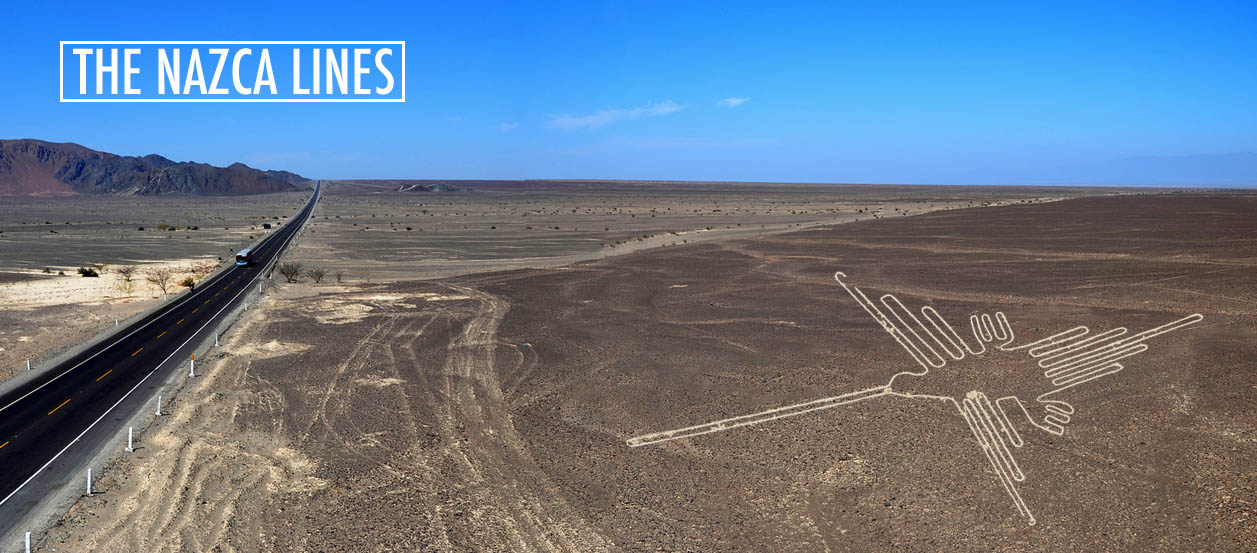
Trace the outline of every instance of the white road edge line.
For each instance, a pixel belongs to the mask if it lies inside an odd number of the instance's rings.
[[[161,362],[122,397],[60,451],[3,499],[0,499],[0,506],[2,506],[76,443],[97,424],[106,417],[119,405],[124,401],[141,385],[184,347],[193,340],[225,310],[232,305],[240,295],[248,291],[253,282],[239,292],[208,321],[166,358]],[[296,234],[295,230],[278,250],[282,251]],[[255,283],[261,275],[260,270],[253,279]]]
[[[96,352],[96,353],[30,391],[1,408],[0,413],[48,385],[76,369],[80,366],[106,351],[162,318],[163,314],[144,324],[112,343]],[[174,303],[167,307],[172,310],[202,293],[206,291],[207,287],[188,295]],[[222,273],[215,277],[215,283],[233,271],[229,270]],[[263,247],[274,235],[273,234],[257,246]]]

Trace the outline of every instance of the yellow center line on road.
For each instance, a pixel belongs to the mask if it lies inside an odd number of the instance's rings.
[[[11,442],[7,441],[2,444],[0,444],[0,448],[2,448],[6,446]]]
[[[181,324],[184,320],[185,319],[181,319],[175,324],[177,325]]]
[[[134,356],[141,352],[141,351],[145,348],[141,347],[132,354],[131,356]]]
[[[193,309],[191,313],[195,313],[199,310],[199,306],[198,308]]]
[[[208,299],[202,304],[206,304],[210,303],[211,300],[208,300]]]
[[[98,382],[107,376],[111,373],[113,369],[110,369],[98,377],[96,380]]]
[[[54,413],[62,407],[71,401],[71,399],[67,399],[62,403],[48,413],[48,415],[52,415]]]
[[[164,331],[155,337],[158,338],[158,339],[165,335],[167,332],[168,331]]]

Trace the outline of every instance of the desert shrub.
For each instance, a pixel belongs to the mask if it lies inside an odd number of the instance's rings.
[[[144,271],[144,277],[147,282],[160,290],[164,297],[168,292],[171,280],[174,276],[174,271],[168,267],[155,267]]]
[[[192,276],[188,276],[179,282],[179,285],[185,287],[190,288],[195,285],[195,280]]]
[[[81,267],[76,270],[83,277],[99,277],[99,272],[95,269],[91,267]]]
[[[344,275],[344,271],[339,271],[335,273],[336,282],[340,285],[343,281]]]
[[[137,269],[135,266],[120,266],[114,270],[119,275],[120,279],[115,286],[119,292],[127,296],[131,296],[134,290],[135,284],[133,279]]]
[[[286,278],[287,282],[296,282],[297,277],[301,275],[303,268],[302,264],[294,262],[284,262],[277,265],[277,270]]]
[[[306,276],[312,279],[316,284],[321,283],[322,279],[326,276],[326,271],[323,269],[313,268],[315,269],[310,269],[305,272]]]

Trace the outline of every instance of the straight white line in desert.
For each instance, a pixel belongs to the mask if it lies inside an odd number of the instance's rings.
[[[1055,435],[1062,436],[1075,408],[1057,395],[1065,390],[1118,372],[1125,368],[1119,361],[1147,350],[1146,340],[1203,321],[1202,314],[1194,314],[1130,336],[1124,326],[1093,335],[1087,326],[1079,326],[1024,345],[1013,346],[1014,332],[1003,312],[970,316],[971,342],[960,335],[932,306],[920,308],[921,318],[908,309],[891,293],[880,297],[881,308],[856,287],[847,284],[845,273],[837,272],[833,277],[870,316],[905,349],[921,368],[920,372],[899,372],[886,385],[683,428],[638,436],[626,441],[632,448],[732,429],[884,396],[893,396],[951,402],[965,421],[1020,515],[1032,526],[1037,522],[1016,487],[1027,478],[1011,453],[1024,445],[1023,439],[1012,423],[1012,416],[1022,415],[1033,427]],[[1036,397],[1030,409],[1018,396],[1010,395],[991,401],[985,393],[972,387],[960,371],[931,373],[931,369],[943,369],[949,360],[960,361],[968,357],[976,358],[992,351],[1023,352],[1037,361],[1049,388]]]

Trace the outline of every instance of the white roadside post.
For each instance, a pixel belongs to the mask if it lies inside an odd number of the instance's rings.
[[[31,553],[31,532],[25,532],[25,553]]]
[[[219,341],[219,334],[217,333],[216,332],[214,336],[215,338],[215,347],[219,347],[220,346]]]
[[[193,358],[190,362],[189,378],[194,377],[195,377],[195,359]]]
[[[119,326],[119,321],[117,317],[115,317],[115,327]]]
[[[127,446],[125,451],[129,453],[134,451],[133,442],[133,427],[128,427],[128,431]]]
[[[92,495],[92,469],[88,467],[87,474],[87,495],[90,496]]]
[[[155,415],[158,417],[162,416],[161,401],[161,396],[160,394],[157,398],[157,406]]]
[[[27,359],[26,362],[26,368],[29,372],[31,369],[31,363],[30,359]]]

